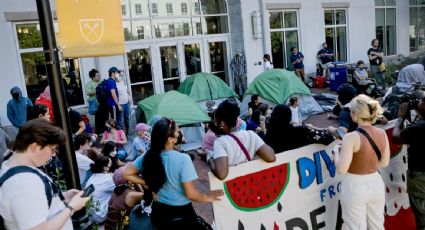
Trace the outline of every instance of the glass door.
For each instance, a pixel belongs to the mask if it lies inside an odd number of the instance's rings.
[[[228,84],[229,84],[230,80],[228,74],[228,49],[227,42],[225,41],[208,41],[209,62],[210,66],[210,72],[220,78]]]
[[[184,65],[185,69],[183,78],[199,72],[202,72],[204,68],[203,67],[203,57],[201,45],[203,43],[200,41],[189,41],[182,44],[183,45],[182,49],[184,53],[183,55],[184,61]]]
[[[159,45],[159,52],[161,71],[164,89],[164,93],[171,90],[176,90],[180,85],[180,78],[181,74],[177,44],[168,44],[166,45]]]
[[[134,104],[136,104],[141,100],[150,96],[154,94],[154,87],[152,69],[152,64],[151,49],[148,47],[144,47],[142,48],[135,48],[127,51],[128,70],[131,90]]]

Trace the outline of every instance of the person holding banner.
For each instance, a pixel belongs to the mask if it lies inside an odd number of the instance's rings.
[[[251,131],[238,130],[236,127],[240,110],[235,100],[233,99],[228,99],[219,105],[215,112],[214,121],[217,128],[218,128],[217,135],[223,135],[214,141],[214,151],[208,153],[207,159],[212,172],[218,179],[222,180],[226,178],[229,170],[229,166],[233,166],[250,161],[256,155],[267,162],[274,162],[276,159],[275,153],[272,148],[263,141],[255,132]]]
[[[359,95],[352,100],[350,105],[351,117],[359,126],[356,131],[350,132],[343,137],[342,146],[336,146],[333,151],[334,156],[334,160],[338,173],[343,174],[340,199],[342,210],[342,217],[344,222],[343,229],[367,229],[371,230],[380,229],[384,229],[385,186],[385,185],[377,169],[385,167],[389,164],[390,154],[389,142],[384,130],[372,126],[383,112],[379,102],[365,95]]]
[[[416,229],[425,229],[425,209],[424,205],[425,201],[425,166],[424,164],[425,156],[423,152],[424,135],[425,131],[425,93],[418,91],[415,96],[421,99],[416,109],[419,117],[404,129],[405,120],[410,116],[409,107],[407,102],[401,104],[399,110],[399,117],[393,131],[393,141],[396,141],[402,144],[408,144],[409,146],[407,150],[408,158],[407,191],[409,195],[409,201],[415,216],[416,224]],[[423,58],[424,62],[425,58]]]

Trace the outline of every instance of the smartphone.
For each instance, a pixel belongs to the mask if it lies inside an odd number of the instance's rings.
[[[82,197],[87,197],[91,195],[95,190],[95,188],[93,184],[89,185],[91,186],[86,187],[83,191]]]
[[[346,134],[344,130],[342,128],[338,128],[336,131],[337,137],[338,139],[342,140],[345,134]]]

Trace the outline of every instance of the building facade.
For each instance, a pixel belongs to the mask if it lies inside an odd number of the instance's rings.
[[[415,55],[425,51],[425,0],[246,0],[121,0],[121,7],[123,22],[123,30],[116,33],[124,33],[125,41],[125,54],[116,56],[68,59],[61,60],[61,66],[64,82],[67,86],[67,101],[69,105],[84,112],[87,107],[84,85],[89,81],[88,72],[93,68],[99,69],[103,79],[108,77],[107,71],[111,65],[123,69],[135,103],[151,95],[177,89],[181,81],[191,74],[198,72],[211,72],[220,77],[233,87],[233,75],[229,65],[236,52],[240,51],[246,56],[248,82],[252,81],[256,76],[264,70],[262,56],[266,53],[270,54],[275,68],[293,68],[288,61],[291,47],[297,47],[305,56],[306,73],[315,72],[316,54],[324,41],[335,51],[335,61],[354,63],[360,60],[367,60],[367,51],[373,38],[380,39],[386,56],[390,57],[400,54],[406,56]],[[8,91],[14,86],[19,86],[27,96],[33,100],[37,97],[47,84],[47,80],[35,2],[26,0],[3,0],[0,4],[0,51],[0,66],[3,72],[0,96],[0,116],[3,126],[9,125],[6,113],[6,104],[11,97]],[[55,11],[55,2],[51,1],[53,13]],[[55,24],[55,28],[60,35],[60,27]]]

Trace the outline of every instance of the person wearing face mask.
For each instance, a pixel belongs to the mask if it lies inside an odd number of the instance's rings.
[[[118,111],[122,111],[122,108],[119,102],[119,96],[116,81],[116,79],[120,76],[118,68],[114,67],[112,67],[108,70],[109,76],[107,80],[106,86],[107,96],[107,105],[109,113],[111,118],[114,119],[115,115],[114,110]]]
[[[32,107],[33,103],[26,97],[22,96],[22,92],[20,88],[18,87],[13,87],[10,91],[12,98],[8,103],[7,106],[7,116],[9,120],[12,124],[14,128],[14,134],[12,138],[14,138],[15,137],[17,133],[19,128],[24,125],[27,121],[27,115],[28,107]]]
[[[117,146],[112,141],[108,141],[104,146],[102,150],[102,155],[110,158],[112,162],[112,164],[109,170],[109,171],[113,173],[117,169],[125,165],[118,157]]]
[[[125,133],[128,134],[129,128],[130,111],[132,103],[130,96],[129,88],[127,86],[123,78],[122,73],[120,76],[116,78],[116,84],[118,92],[118,100],[122,110],[117,110],[117,120],[120,127],[124,129]]]
[[[353,82],[356,87],[359,94],[363,93],[369,96],[373,96],[374,92],[376,92],[376,83],[374,79],[373,78],[369,78],[367,71],[366,72],[367,68],[365,65],[364,61],[360,60],[357,63],[356,68],[354,71],[353,78]]]
[[[127,138],[123,130],[119,129],[118,123],[114,120],[110,119],[105,123],[105,131],[100,142],[101,144],[105,144],[110,141],[116,145],[118,150],[118,158],[122,160],[126,160],[127,154],[124,148],[124,145],[127,144]]]

